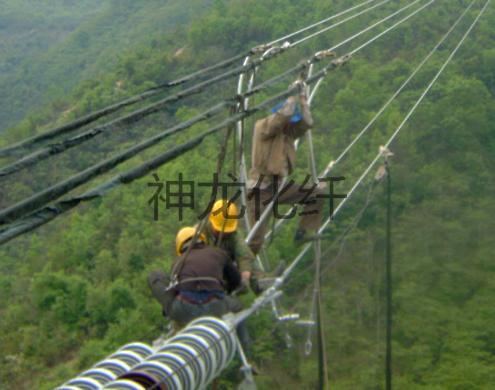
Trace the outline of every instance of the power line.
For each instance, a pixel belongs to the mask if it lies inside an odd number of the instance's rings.
[[[191,87],[176,94],[165,98],[153,104],[133,112],[123,117],[117,118],[112,121],[84,132],[78,135],[63,141],[49,145],[22,158],[0,169],[0,177],[9,175],[54,155],[61,153],[68,149],[83,143],[106,131],[111,130],[118,126],[135,123],[144,117],[152,114],[158,111],[170,103],[175,102],[183,98],[200,92],[205,88],[213,85],[228,77],[233,77],[242,74],[250,69],[254,69],[263,63],[294,46],[289,44],[281,47],[273,47],[269,54],[256,60],[251,63],[247,63],[230,71],[207,80]],[[289,70],[282,75],[267,81],[263,87],[273,83],[285,77],[289,74],[302,69],[307,65],[303,63]],[[258,87],[249,92],[248,96],[259,92]]]
[[[277,44],[293,37],[300,34],[300,33],[305,32],[315,27],[317,27],[327,22],[343,15],[354,10],[359,8],[376,0],[368,0],[359,4],[329,17],[313,24],[303,28],[299,30],[284,36],[268,43],[267,45],[270,46]]]
[[[237,61],[246,54],[242,53],[214,65],[180,78],[176,80],[170,81],[149,89],[141,93],[105,107],[99,110],[90,113],[71,122],[46,131],[40,134],[31,137],[4,148],[0,149],[0,157],[5,156],[12,155],[18,150],[32,147],[41,142],[53,139],[60,135],[72,132],[101,118],[116,112],[124,108],[145,100],[160,93],[165,89],[177,86],[182,84],[218,69],[224,68]]]
[[[0,212],[0,224],[11,222],[55,199],[82,184],[87,182],[96,176],[106,172],[120,163],[130,158],[139,152],[152,146],[158,141],[167,137],[171,134],[189,127],[200,121],[211,117],[212,111],[210,110],[201,114],[184,124],[177,126],[141,143],[137,146],[129,149],[117,155],[91,167],[82,172],[52,186],[45,190],[40,192],[1,211]],[[277,76],[260,85],[251,91],[247,92],[243,97],[248,96],[260,91],[279,79],[280,76]],[[233,120],[237,121],[252,115],[260,109],[253,110],[247,110],[227,120],[227,124],[231,124]],[[408,19],[433,2],[435,0],[429,0],[431,1],[385,30],[390,31],[401,23]],[[335,67],[335,62],[332,62],[311,79],[318,80],[325,76],[328,70]],[[409,7],[409,5],[381,20],[386,20]],[[253,231],[259,227],[258,223],[251,231],[248,237],[252,237]],[[214,131],[207,131],[206,136],[223,127],[216,127]],[[314,56],[313,61],[318,60],[325,57],[318,57],[318,53]],[[213,110],[218,111],[218,107],[214,107]],[[203,134],[198,137],[204,139]],[[361,31],[368,31],[368,28]],[[4,172],[0,171],[0,176]],[[377,26],[376,22],[373,26]],[[261,107],[265,107],[262,103]],[[361,48],[366,47],[362,45]]]
[[[255,54],[267,47],[271,46],[286,39],[297,35],[308,30],[365,5],[376,0],[369,0],[356,6],[350,8],[328,18],[295,32],[264,45],[253,48],[246,53],[242,53],[200,70],[175,80],[164,83],[121,101],[108,106],[66,124],[47,131],[41,134],[33,136],[9,146],[0,149],[0,156],[7,156],[12,154],[17,150],[31,147],[43,141],[52,139],[60,135],[72,132],[101,118],[156,95],[162,92],[162,90],[180,85],[200,77],[215,70],[225,68],[247,55]],[[251,65],[247,64],[243,66],[235,68],[235,73],[227,72],[200,83],[200,85],[210,81],[215,83],[240,74],[251,69]],[[283,50],[278,50],[274,51],[273,55],[262,60],[267,60],[274,57],[281,52],[290,48],[294,47],[301,42],[296,43],[283,46]],[[193,93],[178,93],[178,100],[190,95]],[[358,14],[362,14],[376,7],[374,6]],[[315,36],[325,32],[326,30],[317,33]],[[176,101],[173,99],[168,102]],[[356,16],[352,16],[349,20]]]
[[[336,23],[326,27],[321,30],[320,30],[297,41],[290,45],[295,46],[313,38],[323,33],[335,28],[344,23],[373,9],[385,4],[389,2],[391,0],[384,0],[366,9],[348,17]]]
[[[431,0],[422,6],[395,23],[379,34],[381,36],[389,32],[433,3],[436,0]],[[245,241],[249,243],[257,229],[261,226],[264,220],[268,217],[275,200],[272,200],[270,204],[266,208],[262,216],[248,234]],[[265,240],[269,240],[272,234],[284,223],[286,218],[279,220],[272,231],[267,233],[265,236]],[[396,15],[396,14],[418,2],[417,0],[397,11],[393,14],[384,19],[385,20]],[[373,38],[359,46],[359,50],[361,50],[376,40]],[[353,35],[354,38],[369,30],[369,26],[367,28]],[[351,58],[351,53],[355,54],[357,50],[353,50],[342,57]],[[330,165],[328,166],[322,176],[326,176],[328,173]],[[293,208],[285,215],[292,212]],[[373,26],[377,26],[376,22]],[[322,72],[326,71],[324,68]]]

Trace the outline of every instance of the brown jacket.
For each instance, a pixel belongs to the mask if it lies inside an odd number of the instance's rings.
[[[253,133],[252,160],[252,165],[249,176],[248,188],[251,188],[255,186],[262,175],[264,175],[262,186],[263,188],[272,182],[273,176],[286,177],[292,172],[295,165],[296,152],[294,145],[295,140],[303,135],[313,124],[313,120],[307,103],[301,104],[301,110],[302,120],[296,123],[290,123],[290,120],[295,111],[296,105],[298,99],[295,95],[288,98],[284,106],[276,112],[256,122]]]
[[[239,272],[252,271],[255,258],[253,254],[237,231],[229,234],[224,234],[220,243],[217,242],[217,238],[214,233],[210,223],[207,223],[203,231],[207,238],[208,245],[215,246],[227,252],[230,256],[232,261],[237,265]]]
[[[188,255],[183,254],[176,259],[172,267],[172,274],[177,274],[179,283],[178,290],[201,291],[231,291],[238,287],[240,280],[240,276],[237,270],[233,265],[229,255],[223,249],[208,246],[202,243],[197,243],[191,249]]]

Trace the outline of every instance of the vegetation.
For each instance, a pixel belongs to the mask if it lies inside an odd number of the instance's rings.
[[[392,147],[394,287],[394,382],[398,389],[489,389],[495,381],[495,318],[492,313],[495,296],[495,266],[493,262],[495,167],[495,49],[494,9],[490,8]],[[84,206],[0,248],[0,388],[49,389],[74,376],[128,341],[152,342],[167,326],[148,290],[145,276],[155,268],[168,268],[173,258],[173,239],[178,226],[192,222],[206,206],[210,189],[197,187],[196,210],[186,210],[184,221],[178,222],[177,210],[167,210],[162,202],[159,221],[153,221],[151,176],[112,191],[105,199]],[[41,56],[54,62],[34,65],[45,71],[32,76],[40,83],[56,84],[56,92],[47,91],[43,102],[53,101],[5,132],[1,146],[69,120],[178,75],[182,75],[303,26],[349,6],[348,1],[217,0],[203,8],[198,0],[188,9],[173,1],[110,1],[96,9],[90,2],[55,2],[61,6],[70,3],[88,10],[84,20],[70,35],[75,41],[78,31],[87,33],[86,40],[71,44],[76,56],[65,54],[58,44]],[[384,262],[385,200],[383,184],[373,183],[371,174],[330,229],[325,246],[323,287],[324,321],[331,384],[336,389],[383,389],[384,343]],[[441,0],[355,56],[347,66],[329,73],[314,103],[316,155],[320,169],[337,156],[392,94],[462,12],[468,1]],[[218,100],[233,95],[234,81],[173,106],[129,128],[118,129],[3,181],[0,202],[2,208],[193,115],[211,103],[213,94]],[[308,359],[304,354],[305,330],[289,324],[294,346],[287,348],[285,326],[274,327],[269,310],[250,319],[254,358],[263,373],[256,378],[260,388],[313,388],[317,378],[315,351]],[[347,177],[338,190],[345,194],[402,119],[485,2],[479,0],[456,31],[333,174]],[[385,5],[269,62],[260,70],[260,81],[291,67],[304,56],[328,47],[407,2],[401,1]],[[186,180],[210,183],[223,133],[209,138],[195,150],[157,170],[160,181],[175,180],[181,172]],[[312,269],[310,255],[288,282],[280,307],[307,315],[311,294]],[[185,140],[214,123],[214,119],[167,140],[114,170],[120,172]],[[292,221],[268,248],[272,266],[280,259],[292,259],[295,249],[291,239],[296,221]],[[12,87],[0,106],[16,107],[23,91],[18,81],[30,79],[11,77]],[[223,388],[233,388],[240,377],[234,365],[221,380]],[[307,148],[303,142],[298,161],[297,180],[305,177]],[[61,69],[71,69],[72,83],[54,83]],[[183,22],[172,32],[155,27],[181,17]],[[289,80],[254,98],[254,103],[287,87]],[[95,58],[92,70],[77,65],[82,57]],[[116,15],[132,15],[132,23],[117,22]],[[73,192],[77,194],[109,177],[105,176]],[[225,164],[224,179],[234,163],[230,154]],[[119,46],[131,35],[140,37],[126,47]],[[369,204],[358,222],[354,219],[369,199]],[[197,15],[201,8],[205,16],[191,20],[183,15]],[[342,236],[353,222],[357,227]],[[351,44],[338,50],[343,55]],[[40,4],[39,13],[49,12]]]

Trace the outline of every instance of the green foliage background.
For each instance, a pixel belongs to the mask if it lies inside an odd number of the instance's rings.
[[[393,146],[394,224],[394,382],[398,389],[489,389],[495,382],[495,266],[494,262],[495,166],[495,14],[492,5]],[[49,389],[67,380],[129,341],[152,342],[167,325],[146,286],[146,274],[154,268],[168,268],[173,256],[173,237],[179,225],[192,222],[209,198],[207,189],[198,191],[196,211],[189,210],[181,224],[174,210],[161,209],[159,222],[152,220],[150,176],[124,187],[0,248],[0,388]],[[47,48],[17,49],[17,42],[30,42],[22,35],[12,34],[6,52],[30,71],[22,73],[17,65],[5,68],[7,77],[0,78],[3,107],[18,113],[8,117],[9,122],[36,106],[19,124],[4,132],[0,145],[5,145],[74,118],[163,81],[184,74],[301,27],[349,6],[348,1],[216,0],[211,3],[170,1],[40,2],[36,9],[8,0],[9,23],[26,23],[35,11],[48,37],[61,27],[56,15],[68,23],[63,29],[70,38]],[[384,188],[367,180],[332,226],[325,246],[323,290],[325,328],[331,385],[338,389],[383,389],[384,339]],[[349,65],[328,75],[314,103],[315,126],[314,135],[319,169],[335,158],[397,88],[455,20],[469,2],[458,0],[440,0],[354,57]],[[133,127],[113,131],[3,181],[0,202],[2,208],[201,111],[213,100],[233,96],[234,81],[173,106]],[[292,348],[286,347],[286,327],[274,325],[268,309],[250,320],[254,357],[263,374],[256,378],[260,388],[314,388],[316,381],[316,356],[304,357],[305,330],[289,325],[288,330],[294,341]],[[478,1],[468,17],[333,174],[347,176],[339,191],[347,191],[402,119],[485,2]],[[393,1],[273,60],[260,70],[259,82],[281,72],[317,50],[328,47],[396,9],[407,1]],[[223,134],[208,138],[199,148],[157,170],[161,180],[175,180],[180,171],[189,180],[210,182]],[[281,307],[307,315],[311,296],[312,266],[309,256],[287,285]],[[74,193],[78,193],[122,170],[132,167],[204,130],[212,121],[197,126],[158,145]],[[280,259],[290,260],[295,252],[291,239],[295,224],[291,222],[268,249],[273,265]],[[231,389],[240,378],[235,365],[222,377],[222,387]],[[306,172],[306,144],[301,145],[296,178],[302,179]],[[286,88],[289,80],[256,97],[253,103]],[[370,37],[372,33],[339,50],[339,54]],[[370,202],[360,221],[354,219],[369,198]],[[225,173],[231,171],[232,158],[227,159]],[[357,226],[342,239],[349,224]]]

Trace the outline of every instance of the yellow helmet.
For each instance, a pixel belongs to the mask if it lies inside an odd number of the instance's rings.
[[[209,216],[209,220],[214,230],[219,232],[230,233],[235,232],[237,228],[238,222],[237,215],[238,217],[238,211],[236,205],[232,202],[228,202],[224,199],[220,199],[215,202],[213,206]],[[232,218],[226,218],[226,216],[230,217]]]
[[[176,239],[176,252],[178,256],[182,253],[183,247],[186,242],[194,237],[196,233],[196,227],[185,227],[181,229],[177,232]],[[205,235],[202,233],[198,236],[198,240],[204,243],[206,243],[206,239]]]

